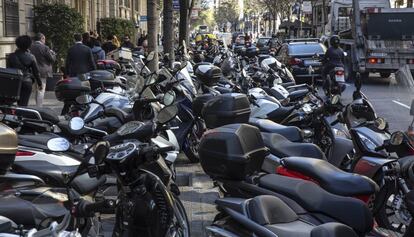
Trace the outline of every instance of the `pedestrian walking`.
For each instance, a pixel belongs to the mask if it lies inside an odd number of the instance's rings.
[[[122,45],[120,46],[122,47],[131,49],[131,50],[135,48],[135,46],[130,40],[129,36],[127,35],[125,36],[124,36]]]
[[[105,54],[107,54],[112,51],[116,49],[117,49],[117,47],[113,42],[113,35],[108,35],[106,39],[108,40],[106,42],[102,44],[102,48],[105,52]]]
[[[20,98],[18,102],[18,106],[27,106],[29,102],[30,96],[32,92],[32,86],[35,81],[38,90],[43,90],[43,86],[41,80],[37,63],[35,56],[29,52],[29,48],[31,47],[32,41],[30,37],[26,35],[16,37],[15,43],[17,47],[14,53],[11,53],[8,58],[6,63],[8,68],[13,68],[20,69],[23,73],[23,77],[20,94]]]
[[[97,64],[98,60],[104,60],[106,57],[105,52],[102,48],[100,42],[96,40],[94,43],[94,47],[92,48],[92,52],[95,64]]]
[[[47,83],[47,79],[53,77],[53,71],[52,66],[56,59],[56,53],[50,49],[46,44],[46,37],[41,33],[37,33],[34,38],[34,42],[30,48],[30,52],[35,56],[38,66],[40,77],[42,84],[41,90],[35,83],[36,102],[36,106],[42,107],[43,103],[46,85]]]
[[[91,49],[82,43],[82,36],[78,33],[74,35],[75,43],[68,51],[66,62],[66,71],[67,75],[72,76],[76,76],[80,74],[83,74],[96,69],[96,66],[93,57]]]
[[[138,40],[137,45],[138,46],[143,46],[143,42],[145,39],[145,34],[141,34],[141,35]]]

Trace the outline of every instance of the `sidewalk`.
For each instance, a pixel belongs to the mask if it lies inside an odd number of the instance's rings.
[[[63,106],[63,102],[61,102],[56,99],[54,91],[46,91],[44,100],[43,107],[51,108],[52,109],[59,114],[61,113],[61,110]],[[32,92],[31,97],[29,103],[30,106],[35,106],[36,104],[35,98],[35,94],[33,93]]]

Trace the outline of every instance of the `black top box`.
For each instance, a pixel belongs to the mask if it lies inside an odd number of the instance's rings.
[[[115,77],[113,73],[106,70],[94,70],[90,72],[89,71],[90,76],[90,80],[89,78],[91,88],[92,90],[96,90],[98,88],[103,88],[101,87],[107,88],[111,88],[116,84],[115,81]]]
[[[0,79],[1,83],[0,92],[0,103],[4,105],[10,105],[19,100],[22,81],[23,79],[23,73],[20,69],[6,68],[0,68]]]
[[[250,107],[250,103],[246,95],[238,93],[229,93],[216,96],[208,101],[204,106],[202,110],[202,117],[204,118],[207,128],[214,128],[225,125],[229,124],[240,123],[248,123],[251,111]]]
[[[200,160],[203,170],[210,176],[214,178],[219,178],[233,180],[243,180],[247,176],[260,171],[264,158],[268,154],[268,150],[264,145],[261,134],[259,129],[253,126],[245,124],[231,124],[207,131],[202,138],[199,147],[199,152]]]

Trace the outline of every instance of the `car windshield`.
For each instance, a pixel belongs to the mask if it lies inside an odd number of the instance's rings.
[[[257,42],[257,44],[258,46],[265,45],[269,42],[270,39],[268,38],[259,38]]]
[[[289,45],[289,49],[290,55],[312,55],[317,53],[318,54],[323,54],[325,53],[325,49],[322,45],[318,44],[299,44],[295,45]]]

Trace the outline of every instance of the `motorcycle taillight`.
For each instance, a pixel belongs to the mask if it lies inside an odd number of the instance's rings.
[[[16,157],[21,156],[34,156],[35,154],[35,153],[28,151],[17,151],[16,153]]]
[[[344,71],[338,70],[340,71],[336,71],[336,75],[340,76],[344,75]]]

